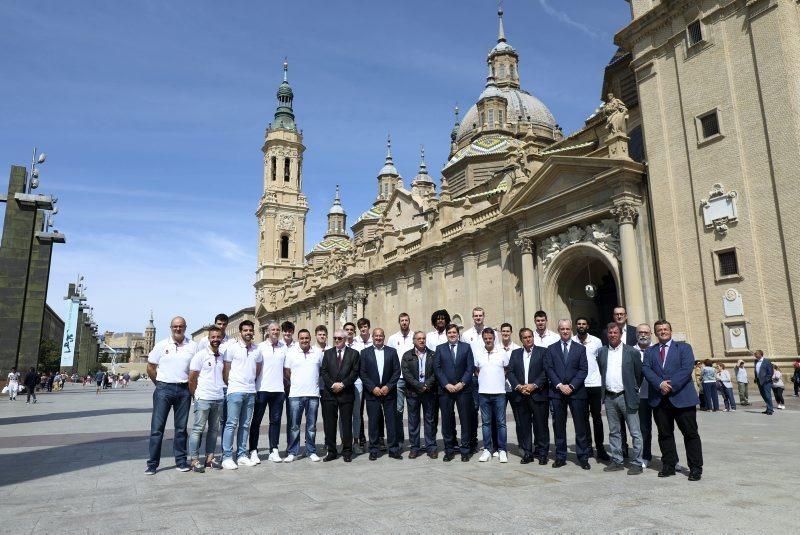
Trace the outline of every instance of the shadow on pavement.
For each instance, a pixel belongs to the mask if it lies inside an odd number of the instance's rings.
[[[83,418],[119,414],[130,414],[151,413],[153,408],[112,408],[110,409],[103,409],[72,412],[67,412],[43,414],[16,416],[5,418],[0,418],[0,426],[13,424],[32,423],[59,420]]]

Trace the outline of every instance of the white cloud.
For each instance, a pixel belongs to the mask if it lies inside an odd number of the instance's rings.
[[[539,3],[545,12],[565,24],[573,27],[594,38],[605,38],[605,34],[597,31],[585,24],[574,20],[565,12],[552,7],[548,2],[548,0],[539,0]]]

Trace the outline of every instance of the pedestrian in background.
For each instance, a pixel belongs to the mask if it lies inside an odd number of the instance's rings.
[[[718,363],[718,370],[716,375],[717,379],[722,385],[722,391],[725,409],[726,412],[731,411],[736,411],[736,403],[734,397],[730,374],[726,369],[724,363]]]
[[[36,371],[34,367],[31,367],[25,376],[24,381],[24,385],[26,390],[27,398],[26,403],[30,403],[31,397],[33,398],[33,404],[37,403],[36,393],[35,392],[36,386],[39,381],[39,376]]]
[[[748,385],[748,378],[744,360],[739,359],[735,369],[740,405],[745,406],[749,406]]]
[[[782,372],[780,371],[779,367],[775,365],[773,374],[772,379],[772,387],[774,396],[777,404],[777,408],[781,410],[785,409],[785,404],[783,394],[785,386],[782,376]]]
[[[719,412],[719,401],[716,389],[716,372],[713,366],[713,362],[709,359],[705,359],[701,372],[702,388],[705,400],[705,411],[711,410],[714,412]]]

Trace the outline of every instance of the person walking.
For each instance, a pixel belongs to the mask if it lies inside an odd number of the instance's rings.
[[[748,385],[748,378],[744,360],[739,359],[735,369],[739,399],[739,404],[743,406],[749,406]]]
[[[760,394],[766,405],[766,409],[762,414],[773,415],[772,390],[771,386],[774,372],[773,364],[765,358],[762,350],[754,350],[754,354],[755,381],[759,389]]]
[[[709,359],[704,359],[701,371],[701,377],[702,385],[705,401],[705,410],[711,410],[714,412],[719,412],[719,401],[716,386],[716,371],[713,366],[713,362]]]
[[[793,366],[794,371],[792,381],[794,385],[793,389],[794,391],[794,397],[799,397],[800,387],[800,357],[795,359]]]
[[[19,383],[20,375],[17,371],[16,367],[12,367],[11,371],[8,375],[7,387],[8,387],[9,400],[12,401],[16,400],[17,393],[19,388]]]
[[[734,396],[730,374],[726,369],[723,363],[718,364],[719,369],[716,375],[717,380],[722,384],[722,390],[725,409],[726,412],[730,411],[735,412],[736,410],[736,404]]]
[[[26,390],[27,398],[26,403],[30,403],[31,397],[33,398],[33,404],[37,403],[35,388],[39,381],[39,376],[36,371],[34,367],[31,367],[25,376],[24,381],[24,385]]]
[[[777,404],[777,408],[781,410],[785,410],[785,405],[784,398],[783,394],[785,386],[783,379],[782,373],[778,366],[774,366],[774,370],[772,378],[772,387],[774,396]]]

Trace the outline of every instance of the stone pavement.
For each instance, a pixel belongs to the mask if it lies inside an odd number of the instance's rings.
[[[796,531],[796,478],[791,476],[800,428],[800,402],[789,394],[787,409],[770,417],[760,414],[764,404],[760,402],[732,413],[698,413],[705,460],[703,480],[692,484],[682,475],[664,480],[656,478],[658,461],[641,476],[627,476],[625,472],[606,473],[592,460],[592,469],[585,472],[572,462],[559,470],[536,464],[520,465],[512,423],[509,430],[510,462],[466,463],[418,458],[399,461],[384,457],[371,463],[364,454],[352,462],[312,463],[304,458],[290,464],[263,463],[256,467],[200,474],[176,472],[171,454],[171,431],[165,441],[161,470],[154,476],[144,476],[152,387],[141,382],[126,390],[107,390],[95,397],[94,388],[70,385],[62,392],[41,395],[36,406],[0,399],[0,533],[219,532],[255,533],[334,532],[612,532],[787,533]],[[317,437],[318,450],[323,442],[321,420]],[[654,436],[654,456],[659,451]],[[679,442],[679,455],[686,458]]]

